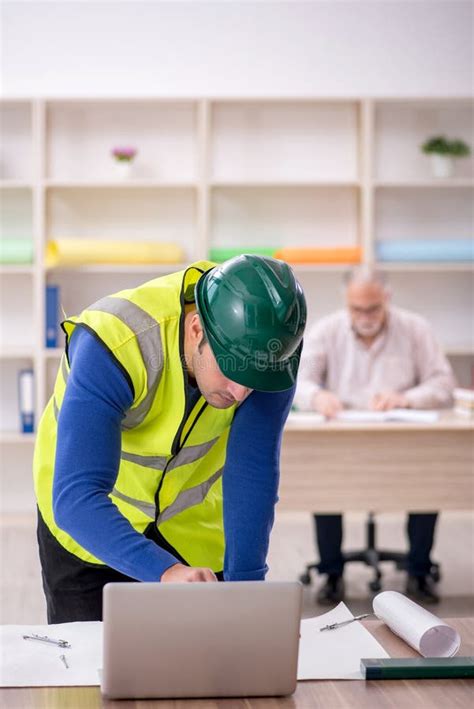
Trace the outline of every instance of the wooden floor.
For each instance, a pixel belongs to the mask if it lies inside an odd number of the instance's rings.
[[[0,623],[45,623],[46,619],[35,536],[35,520],[31,514],[8,514],[3,516],[0,526],[1,537],[0,554]],[[443,576],[439,589],[442,595],[442,603],[430,609],[438,615],[449,617],[474,615],[474,513],[443,513],[439,521],[433,558],[441,563]],[[271,542],[268,580],[297,579],[306,562],[314,560],[315,556],[311,518],[308,514],[284,512],[277,516]],[[347,603],[354,613],[363,612],[371,606],[367,588],[370,572],[360,564],[352,564],[346,569]],[[404,514],[383,514],[378,519],[378,543],[382,546],[403,550],[406,544],[404,534]],[[356,548],[364,544],[364,514],[346,514],[344,548]],[[384,589],[404,591],[404,574],[395,570],[391,564],[386,564],[383,582]],[[305,617],[319,614],[327,610],[317,605],[314,599],[316,589],[320,581],[315,578],[313,586],[306,588],[303,613]]]

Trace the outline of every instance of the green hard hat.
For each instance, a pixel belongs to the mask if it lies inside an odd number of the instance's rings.
[[[290,388],[296,380],[302,346],[302,339],[306,321],[306,304],[304,294],[289,265],[282,261],[263,256],[245,254],[227,261],[209,271],[198,280],[195,290],[195,301],[205,334],[221,371],[228,379],[253,389],[263,391],[280,391]]]

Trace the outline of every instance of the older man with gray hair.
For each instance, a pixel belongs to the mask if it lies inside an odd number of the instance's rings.
[[[345,280],[346,309],[325,317],[318,321],[306,337],[300,367],[295,402],[300,410],[314,410],[332,419],[344,408],[384,411],[396,408],[435,409],[452,406],[452,394],[455,383],[451,368],[427,322],[417,314],[390,305],[390,293],[383,274],[361,267],[349,273]],[[430,554],[433,542],[437,514],[409,514],[407,530],[409,542],[407,593],[424,602],[435,602],[439,600],[429,573],[431,568]],[[343,599],[342,515],[314,515],[316,536],[320,555],[319,572],[328,576],[318,595],[319,603],[333,603]]]

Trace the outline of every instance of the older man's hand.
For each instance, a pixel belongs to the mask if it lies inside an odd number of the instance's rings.
[[[343,406],[338,397],[331,392],[323,390],[319,390],[315,395],[313,399],[313,406],[314,410],[329,418],[334,418],[342,410]]]
[[[402,393],[391,391],[384,391],[376,394],[372,399],[370,405],[370,409],[377,411],[387,411],[396,408],[409,408],[409,402],[406,396]]]
[[[177,563],[166,570],[161,577],[161,582],[170,583],[181,583],[204,582],[217,582],[217,578],[212,569],[200,567],[189,567],[183,564]]]

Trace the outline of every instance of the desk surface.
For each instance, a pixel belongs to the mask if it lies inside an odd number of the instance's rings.
[[[11,709],[95,709],[102,707],[110,709],[187,709],[321,709],[356,708],[371,709],[409,707],[426,709],[444,707],[468,708],[472,706],[474,680],[442,680],[350,681],[313,681],[299,682],[296,691],[291,697],[279,698],[184,700],[102,701],[99,688],[48,688],[6,689],[0,690],[0,707]],[[416,657],[416,653],[379,621],[366,621],[365,624],[392,657]],[[447,621],[459,630],[462,640],[460,655],[474,655],[474,618],[458,619]]]
[[[474,503],[474,421],[455,416],[451,411],[444,411],[436,422],[426,424],[412,423],[371,423],[323,422],[316,416],[298,413],[290,415],[284,432],[280,465],[279,510],[317,512],[366,511],[385,512],[404,511],[427,512],[435,510],[471,510]]]
[[[422,431],[474,431],[474,420],[454,414],[452,410],[439,411],[439,419],[431,423],[421,422],[353,422],[330,420],[322,420],[320,415],[309,412],[290,412],[284,431],[308,431],[333,432],[331,433],[361,431],[365,432],[390,431],[398,432],[403,431],[417,432]]]

